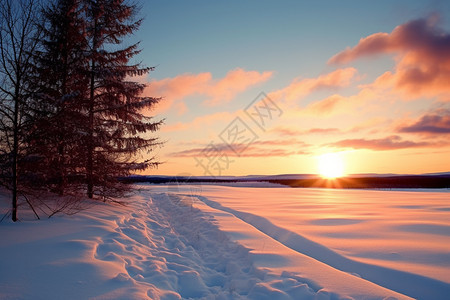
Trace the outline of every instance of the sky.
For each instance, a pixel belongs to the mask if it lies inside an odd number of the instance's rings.
[[[149,114],[166,122],[156,134],[165,144],[149,154],[162,162],[158,169],[146,170],[144,174],[214,176],[263,174],[314,174],[319,172],[322,156],[333,155],[340,158],[345,174],[374,173],[418,174],[450,171],[450,1],[172,1],[152,0],[142,2],[141,14],[145,19],[140,29],[132,38],[140,41],[142,50],[138,58],[146,65],[156,68],[141,80],[148,84],[144,95],[163,98]]]

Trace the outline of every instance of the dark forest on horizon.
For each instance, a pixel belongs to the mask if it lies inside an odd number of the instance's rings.
[[[320,177],[316,177],[292,179],[276,179],[275,176],[260,176],[240,178],[210,178],[174,176],[134,176],[122,178],[122,182],[135,183],[174,184],[202,183],[225,183],[248,182],[266,182],[280,184],[292,187],[301,188],[338,188],[361,189],[369,188],[370,189],[394,189],[398,188],[413,189],[421,188],[428,189],[450,189],[450,174],[440,174],[438,175],[403,175],[381,176],[344,177],[331,179],[325,179]]]

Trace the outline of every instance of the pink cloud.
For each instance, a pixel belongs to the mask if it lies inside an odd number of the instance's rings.
[[[431,136],[439,136],[443,135],[450,134],[450,110],[445,109],[441,109],[436,111],[428,113],[424,115],[418,120],[411,124],[405,125],[399,128],[399,132],[408,133],[416,133]]]
[[[156,109],[157,113],[163,112],[175,106],[177,110],[180,114],[184,113],[187,109],[183,101],[185,98],[196,95],[204,96],[208,98],[204,103],[210,106],[219,105],[233,100],[236,95],[255,85],[266,81],[271,77],[273,73],[268,71],[262,73],[255,71],[246,71],[240,68],[228,72],[225,77],[219,80],[213,79],[211,73],[208,72],[196,74],[183,74],[172,78],[150,81],[144,93],[146,95],[165,98],[160,103]]]
[[[369,133],[373,134],[378,132],[380,130],[377,128],[384,128],[393,122],[383,117],[372,117],[374,118],[367,119],[361,123],[358,124],[348,129],[347,133],[357,133],[363,131],[369,131]]]
[[[286,127],[277,127],[272,130],[272,132],[282,136],[297,136],[311,134],[324,134],[322,135],[341,133],[341,130],[337,128],[313,128],[306,130],[302,130],[294,129]]]
[[[285,127],[278,127],[271,130],[271,131],[279,135],[284,136],[295,136],[302,135],[303,133],[303,131],[296,129]]]
[[[326,98],[322,100],[315,102],[314,102],[307,106],[306,110],[308,110],[311,112],[318,114],[329,114],[335,110],[338,106],[342,105],[342,103],[346,101],[346,97],[344,97],[340,95],[333,95],[331,96]]]
[[[316,127],[308,129],[302,130],[294,127],[294,128],[283,126],[275,127],[270,131],[279,136],[294,137],[308,135],[329,135],[352,134],[363,131],[369,131],[373,132],[379,126],[384,127],[392,122],[384,118],[375,117],[375,118],[368,119],[363,122],[356,125],[348,128],[326,127]]]
[[[411,21],[396,27],[391,33],[377,33],[361,39],[357,45],[352,48],[348,48],[332,57],[328,62],[332,64],[341,64],[348,63],[363,56],[371,56],[379,54],[397,54],[397,63],[394,72],[387,72],[378,78],[374,85],[389,87],[390,86],[410,97],[415,98],[423,96],[428,97],[434,97],[450,92],[450,39],[450,34],[437,26],[438,23],[435,15],[427,19],[420,19]]]
[[[242,69],[238,68],[227,73],[227,74],[224,78],[209,86],[206,94],[212,99],[208,99],[205,103],[211,106],[220,105],[221,103],[228,102],[234,98],[238,94],[244,91],[249,87],[253,86],[266,81],[271,77],[273,73],[268,71],[260,73],[256,71],[246,71]]]
[[[347,139],[332,143],[327,144],[327,146],[342,148],[365,149],[375,150],[377,151],[392,150],[409,148],[426,147],[435,146],[437,145],[426,142],[417,142],[404,140],[399,136],[395,135],[380,139],[364,139],[366,138],[358,139]]]
[[[337,128],[313,128],[309,130],[308,129],[307,133],[314,134],[334,134],[339,133],[342,131]]]
[[[238,152],[243,152],[239,157],[281,157],[295,155],[304,154],[298,151],[282,149],[260,149],[256,147],[251,146],[244,149],[245,150],[234,149]],[[190,149],[172,153],[171,156],[176,157],[197,157],[201,158],[203,156],[202,152],[205,148],[193,148]],[[220,155],[228,157],[237,157],[237,154],[232,150],[228,148],[224,148]]]
[[[365,88],[360,90],[358,94],[350,96],[344,96],[336,94],[330,96],[321,100],[310,103],[304,110],[304,112],[315,115],[333,115],[341,113],[350,113],[358,107],[360,107],[364,105],[370,101],[377,98],[377,94],[373,89],[369,88]]]
[[[218,112],[220,113],[215,113],[201,116],[197,117],[189,122],[178,122],[174,124],[170,125],[166,125],[162,127],[161,131],[166,132],[178,131],[189,130],[200,128],[204,128],[205,126],[209,126],[217,122],[221,121],[225,121],[230,122],[235,117],[236,113],[224,112]]]
[[[333,56],[329,61],[330,64],[343,64],[348,63],[354,60],[363,56],[375,55],[382,53],[387,53],[397,48],[392,45],[390,34],[386,33],[376,33],[364,38],[361,38],[359,42],[356,46],[352,48],[348,47],[343,51]]]
[[[354,68],[345,68],[336,70],[327,74],[322,75],[316,78],[297,78],[292,81],[289,85],[282,89],[272,92],[269,96],[274,99],[283,99],[287,101],[292,101],[300,99],[315,91],[326,89],[334,89],[348,86],[352,81],[355,77],[357,70]]]
[[[309,154],[309,152],[302,150],[292,150],[294,144],[297,149],[307,149],[310,145],[304,143],[299,141],[285,140],[265,140],[263,141],[256,141],[249,145],[233,145],[233,150],[229,145],[224,143],[214,144],[214,151],[217,151],[217,155],[229,157],[264,157],[287,156],[305,154]],[[197,147],[171,153],[171,156],[176,157],[196,157],[200,158],[205,155],[205,150],[207,146],[203,147]],[[286,145],[286,149],[282,147]]]

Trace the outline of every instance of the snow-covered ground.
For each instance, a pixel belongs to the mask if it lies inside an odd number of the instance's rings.
[[[438,192],[384,191],[237,187],[206,185],[161,186],[153,185],[137,185],[140,191],[130,198],[128,207],[99,204],[74,216],[56,216],[48,220],[13,223],[6,221],[0,222],[0,299],[302,299],[406,299],[410,297],[422,299],[446,299],[450,293],[450,194]],[[4,195],[0,199],[2,211],[7,207],[7,199]]]

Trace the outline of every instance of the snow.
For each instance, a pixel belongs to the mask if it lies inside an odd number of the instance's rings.
[[[445,299],[450,293],[450,207],[448,193],[432,192],[307,189],[260,187],[236,187],[212,185],[150,185],[142,184],[126,206],[116,206],[100,203],[74,216],[57,216],[41,221],[33,221],[30,216],[21,214],[23,221],[16,223],[4,220],[0,225],[0,299],[271,299],[411,299]],[[8,204],[4,194],[0,198],[0,212],[4,212]]]

